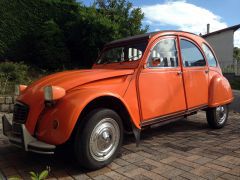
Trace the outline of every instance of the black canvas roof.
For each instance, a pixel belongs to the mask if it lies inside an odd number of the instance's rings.
[[[109,45],[123,43],[127,41],[137,41],[146,40],[148,39],[153,35],[159,32],[151,32],[149,33],[141,34],[139,35],[131,36],[124,38],[112,41],[106,44],[106,46],[111,46]]]
[[[112,41],[106,44],[105,46],[110,46],[114,44],[118,44],[130,41],[142,41],[147,40],[156,34],[162,32],[184,32],[186,31],[170,30],[163,30],[165,31],[161,31],[151,32],[147,33],[133,36],[130,36],[125,38]],[[193,33],[192,33],[191,34],[197,35]],[[190,33],[191,32],[188,32],[186,33]]]

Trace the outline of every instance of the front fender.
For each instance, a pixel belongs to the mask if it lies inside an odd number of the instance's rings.
[[[103,92],[97,89],[82,89],[80,90],[76,90],[68,94],[62,99],[52,108],[48,108],[42,113],[42,117],[38,120],[37,127],[37,132],[36,134],[39,139],[50,144],[59,145],[57,144],[62,144],[67,141],[70,137],[73,130],[83,109],[93,100],[99,97],[104,96],[111,96],[117,98],[124,104],[130,115],[132,119],[131,111],[125,102],[120,95],[109,92]],[[54,120],[57,120],[59,123],[58,128],[55,129],[53,128]],[[136,124],[137,127],[140,128],[139,125]]]
[[[218,74],[219,75],[216,75],[211,79],[209,89],[209,99],[208,106],[211,107],[215,107],[221,105],[227,104],[232,102],[233,98],[231,87],[228,81],[225,77]]]

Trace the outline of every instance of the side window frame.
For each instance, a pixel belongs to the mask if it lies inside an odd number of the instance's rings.
[[[210,64],[209,64],[207,56],[206,56],[204,51],[203,48],[202,48],[205,58],[207,61],[209,67],[217,68],[219,65],[217,58],[214,51],[213,50],[209,45],[204,42],[202,42],[201,46],[205,45],[210,51],[212,54],[216,63],[216,66],[210,66]]]
[[[150,50],[146,53],[148,53],[145,63],[146,63],[146,68],[149,69],[165,69],[180,68],[181,64],[180,65],[181,61],[180,63],[180,57],[178,45],[178,37],[176,36],[161,36],[157,38],[152,44]],[[152,51],[154,48],[160,41],[164,40],[166,39],[171,39],[175,40],[175,46],[177,53],[177,59],[178,65],[174,67],[163,67],[157,66],[155,67],[149,66],[149,58],[151,55]]]
[[[205,57],[205,55],[202,49],[197,43],[190,39],[185,37],[180,36],[179,39],[179,48],[180,46],[179,52],[181,55],[181,63],[183,68],[206,68],[208,66],[208,62]],[[205,61],[205,65],[203,66],[184,66],[182,54],[181,47],[181,40],[189,41],[190,43],[194,44],[197,49],[198,49],[202,56],[204,61]]]

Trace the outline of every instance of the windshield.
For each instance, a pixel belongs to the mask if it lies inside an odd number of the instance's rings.
[[[107,49],[103,52],[97,61],[97,64],[105,64],[121,62],[134,61],[139,60],[142,56],[146,48],[147,43],[145,42],[140,42],[142,43],[137,43],[129,45],[124,45]]]

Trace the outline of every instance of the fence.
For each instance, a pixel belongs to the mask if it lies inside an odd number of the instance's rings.
[[[234,76],[240,76],[240,61],[235,60],[231,63],[227,62],[228,63],[224,62],[220,62],[221,70],[222,68],[223,73],[231,73],[236,75]]]

